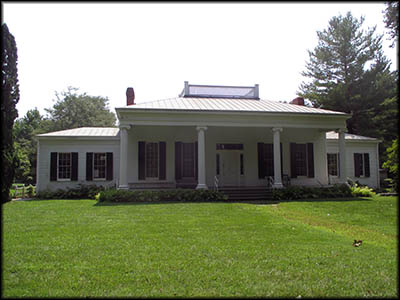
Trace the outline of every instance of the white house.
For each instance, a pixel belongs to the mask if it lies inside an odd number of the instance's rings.
[[[268,180],[272,179],[274,188],[282,188],[288,184],[299,185],[322,186],[346,181],[348,177],[375,188],[379,186],[379,175],[378,146],[379,140],[345,133],[348,114],[304,106],[303,98],[296,98],[290,104],[259,99],[259,86],[223,86],[193,85],[185,82],[184,89],[178,97],[143,103],[136,103],[133,89],[128,87],[126,106],[116,108],[119,128],[79,128],[37,135],[38,145],[37,190],[74,187],[80,184],[98,184],[117,187],[121,189],[168,188],[182,187],[203,189],[219,187],[265,187]]]

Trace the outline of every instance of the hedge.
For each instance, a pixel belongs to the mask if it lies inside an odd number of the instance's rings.
[[[197,190],[183,189],[159,190],[126,190],[108,189],[100,192],[95,198],[100,202],[169,202],[215,202],[228,200],[228,197],[223,193],[213,190],[207,190],[201,189]]]
[[[286,188],[278,189],[273,189],[273,200],[288,200],[311,199],[336,198],[353,197],[352,191],[352,187],[346,184],[340,184],[330,187],[314,187],[294,186],[290,186]]]

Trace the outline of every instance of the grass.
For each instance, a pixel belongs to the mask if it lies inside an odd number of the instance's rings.
[[[3,240],[2,297],[298,297],[398,297],[397,282],[397,197],[376,197],[370,198],[324,201],[287,202],[274,205],[261,205],[237,203],[99,204],[92,200],[56,200],[14,201],[3,205]],[[363,239],[363,245],[357,248],[352,246],[353,239]]]

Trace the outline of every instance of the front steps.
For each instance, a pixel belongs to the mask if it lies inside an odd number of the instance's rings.
[[[254,201],[265,200],[272,201],[273,199],[272,194],[272,190],[264,187],[222,187],[218,190],[229,196],[228,200],[235,201]]]

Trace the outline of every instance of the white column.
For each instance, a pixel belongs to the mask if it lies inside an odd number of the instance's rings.
[[[130,127],[130,125],[120,125],[120,156],[119,177],[119,184],[118,189],[128,189],[128,173],[127,175],[128,167],[128,130]]]
[[[206,170],[205,149],[205,130],[207,130],[207,126],[199,126],[196,128],[198,132],[198,184],[196,188],[197,189],[208,189],[207,185],[206,184]]]
[[[276,188],[282,188],[283,186],[282,182],[281,169],[281,165],[280,144],[280,133],[282,130],[282,128],[274,128],[272,129],[273,133],[273,144],[274,164],[274,183],[273,187]]]
[[[37,153],[36,170],[36,193],[39,193],[41,191],[40,182],[40,163],[41,165],[40,156],[40,140],[37,139]]]
[[[342,129],[338,130],[339,139],[339,143],[340,169],[340,177],[339,182],[342,183],[346,183],[347,178],[346,161],[346,156],[345,137],[345,129]]]

